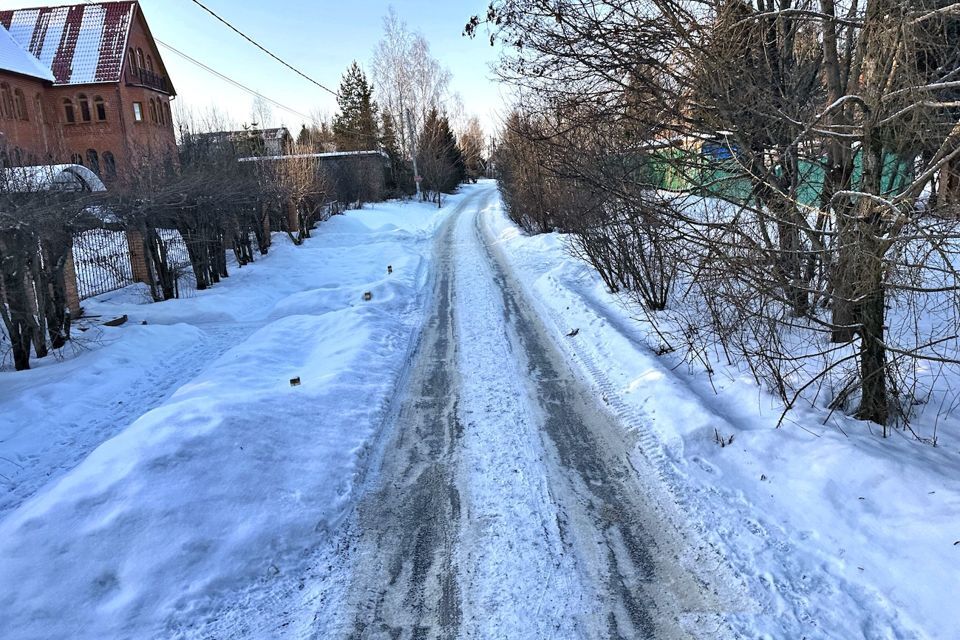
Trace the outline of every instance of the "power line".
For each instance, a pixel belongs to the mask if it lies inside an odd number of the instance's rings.
[[[154,38],[154,41],[158,44],[211,74],[248,93],[264,100],[287,112],[302,118],[306,121],[312,121],[313,117],[302,113],[260,93],[220,72],[162,40]],[[231,24],[197,0],[192,0],[198,5],[228,27],[271,57],[335,97],[339,98],[339,94],[306,75],[271,52],[244,34]],[[342,132],[358,137],[367,135],[367,133],[351,129],[347,129]],[[82,0],[88,5],[99,0]]]
[[[168,50],[217,77],[234,86],[254,96],[262,99],[291,114],[295,115],[308,121],[312,120],[312,117],[302,113],[266,96],[212,68],[173,46],[157,38],[153,40]],[[93,4],[99,0],[83,0],[85,4]]]
[[[191,0],[198,6],[236,33],[278,62],[308,81],[334,96],[338,98],[338,93],[307,75],[266,48],[241,31],[211,9],[198,0]]]
[[[313,118],[262,94],[239,82],[219,72],[200,61],[167,43],[154,37],[155,41],[166,49],[176,54],[197,66],[236,87],[241,89],[254,96],[262,99],[285,111],[309,121]]]

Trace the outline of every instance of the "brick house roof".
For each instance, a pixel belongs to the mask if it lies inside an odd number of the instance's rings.
[[[52,7],[42,7],[0,11],[0,26],[6,28],[14,41],[52,71],[56,84],[67,85],[120,81],[128,36],[137,7],[135,0]]]

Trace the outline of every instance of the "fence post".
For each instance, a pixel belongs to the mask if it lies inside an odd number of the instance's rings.
[[[143,235],[137,230],[131,230],[129,228],[126,232],[133,281],[152,285],[152,280],[149,265],[146,259]]]
[[[66,303],[72,317],[75,318],[80,317],[82,310],[80,304],[80,299],[78,289],[78,279],[76,269],[72,241],[69,249],[66,262],[64,268],[64,286],[66,298]]]

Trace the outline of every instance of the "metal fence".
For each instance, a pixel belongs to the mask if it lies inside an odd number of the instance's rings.
[[[127,234],[123,231],[104,229],[94,229],[75,235],[73,248],[77,282],[78,297],[83,300],[127,287],[135,283]],[[185,241],[177,229],[157,229],[157,233],[166,246],[168,259],[177,276],[179,290],[182,295],[195,289],[195,281]]]
[[[176,275],[178,296],[181,297],[188,296],[196,290],[196,280],[190,260],[186,242],[180,232],[175,229],[157,229],[157,234],[166,246],[168,262]]]
[[[77,277],[77,287],[78,297],[82,300],[126,287],[134,283],[129,246],[125,232],[105,229],[94,229],[82,233],[74,237],[74,258]]]

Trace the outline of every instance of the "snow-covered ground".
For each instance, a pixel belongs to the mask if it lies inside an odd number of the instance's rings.
[[[797,409],[779,430],[775,428],[783,407],[744,372],[722,367],[711,378],[672,356],[655,356],[659,341],[637,308],[607,292],[596,272],[570,255],[560,234],[526,237],[507,219],[499,202],[487,211],[483,220],[492,245],[506,257],[559,344],[627,428],[639,431],[642,453],[657,466],[664,481],[705,541],[715,546],[741,580],[746,601],[757,606],[731,614],[730,620],[737,637],[773,639],[951,639],[960,637],[960,475],[960,434],[941,428],[938,448],[923,444],[898,432],[884,441],[867,424],[834,416],[824,427],[825,414],[812,409]],[[732,444],[722,447],[715,441],[718,433]]]
[[[470,194],[468,188],[439,211],[431,205],[390,203],[339,216],[319,226],[313,238],[296,248],[278,233],[270,254],[211,289],[180,300],[150,305],[136,286],[86,302],[87,313],[105,318],[127,314],[130,322],[118,328],[93,327],[59,357],[36,362],[33,371],[0,373],[0,638],[9,639],[176,637],[223,616],[224,603],[292,588],[352,504],[355,472],[369,449],[420,326],[428,292],[433,232],[451,207]]]
[[[429,205],[389,203],[333,218],[300,248],[278,235],[270,254],[213,288],[184,299],[152,305],[136,286],[86,302],[88,314],[104,319],[126,314],[130,322],[118,328],[92,326],[61,354],[37,362],[29,372],[0,372],[0,639],[313,637],[344,600],[348,576],[330,579],[357,550],[341,548],[343,526],[366,487],[371,459],[390,453],[380,436],[431,299],[435,234],[450,211],[460,205],[489,200],[480,223],[493,251],[500,254],[564,355],[638,444],[632,466],[675,498],[696,558],[724,557],[741,590],[712,610],[725,610],[736,637],[772,639],[954,639],[960,626],[960,581],[960,436],[947,421],[935,449],[900,435],[882,441],[867,425],[835,416],[827,427],[818,409],[798,409],[779,430],[780,404],[740,371],[719,368],[711,379],[672,356],[653,355],[658,342],[631,306],[607,293],[593,270],[569,255],[559,234],[525,237],[506,219],[489,183],[465,189],[440,211]],[[455,455],[468,471],[460,490],[465,536],[458,537],[464,625],[469,637],[551,637],[548,622],[567,621],[566,634],[579,637],[575,620],[591,618],[586,598],[573,562],[524,528],[534,522],[548,542],[568,526],[542,515],[563,506],[562,495],[543,490],[544,457],[530,431],[539,418],[526,414],[520,395],[537,396],[538,380],[521,384],[523,358],[504,343],[493,273],[479,252],[463,254],[473,213],[461,220],[455,280],[461,294],[449,311],[460,333],[458,382],[469,391],[457,410],[467,430]],[[733,442],[720,448],[715,433]]]

